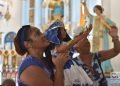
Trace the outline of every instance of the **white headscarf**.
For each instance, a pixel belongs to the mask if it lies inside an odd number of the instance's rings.
[[[73,65],[72,63],[71,66],[72,67],[65,69],[64,70],[64,80],[65,78],[64,82],[65,86],[69,86],[78,85],[83,86],[84,85],[85,86],[87,84],[90,86],[94,83],[93,82],[89,77],[87,74],[79,64],[78,66],[74,60],[72,60]]]

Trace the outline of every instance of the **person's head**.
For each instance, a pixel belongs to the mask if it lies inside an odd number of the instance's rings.
[[[24,25],[26,26],[22,26],[22,28],[20,28],[14,40],[15,48],[17,53],[21,55],[23,55],[27,53],[30,54],[31,50],[33,52],[43,51],[49,44],[48,40],[47,40],[43,34],[42,34],[38,28],[28,25]]]
[[[65,27],[59,27],[58,30],[58,35],[57,35],[60,40],[66,42],[70,41],[71,40],[65,29]]]
[[[83,54],[88,53],[90,52],[90,43],[87,38],[85,38],[81,40],[74,46],[78,53],[85,53]]]
[[[97,4],[94,8],[94,12],[98,15],[101,15],[102,14],[104,10],[102,6],[98,5]]]
[[[16,84],[14,80],[10,79],[7,79],[3,81],[2,86],[16,86]]]
[[[65,29],[64,24],[62,21],[58,20],[57,20],[51,24],[47,30],[46,29],[45,35],[50,42],[56,44],[61,44],[62,41],[67,42],[71,40],[71,39],[67,33]]]
[[[65,41],[63,42],[67,42],[71,40],[71,39],[67,33],[65,29],[64,24],[62,21],[58,20],[57,20],[53,22],[45,32],[45,35],[50,42],[50,44],[46,50],[45,53],[45,55],[47,58],[47,60],[48,58],[53,67],[52,58],[51,50],[53,50],[56,46],[57,45],[61,44],[61,42]]]

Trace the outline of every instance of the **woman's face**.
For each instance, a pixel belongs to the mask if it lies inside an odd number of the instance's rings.
[[[97,8],[94,9],[94,10],[96,14],[97,16],[98,14],[98,16],[102,14],[100,10]]]
[[[39,29],[32,27],[30,30],[30,34],[31,44],[32,48],[37,49],[45,49],[49,44],[49,42],[43,34],[44,33],[41,33]]]
[[[66,38],[67,34],[64,28],[60,28],[61,37],[62,39]]]

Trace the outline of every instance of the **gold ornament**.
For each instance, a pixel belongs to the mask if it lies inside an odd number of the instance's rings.
[[[11,17],[11,15],[9,11],[9,7],[7,7],[7,10],[4,17],[5,17],[6,20],[9,21]]]
[[[9,52],[7,49],[6,52],[5,50],[3,57],[4,55],[3,60],[3,64],[4,68],[6,66],[8,66],[8,64]]]
[[[16,60],[16,56],[17,56],[15,51],[13,50],[11,51],[12,61],[12,66],[14,69],[17,64]]]

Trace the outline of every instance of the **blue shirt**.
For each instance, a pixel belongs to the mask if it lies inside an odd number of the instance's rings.
[[[52,73],[51,72],[47,67],[44,63],[43,65],[43,62],[39,60],[38,60],[35,58],[31,56],[26,56],[24,60],[22,62],[19,68],[18,75],[18,86],[28,86],[24,84],[25,83],[20,80],[20,76],[25,69],[32,65],[39,67],[42,69],[48,74],[49,78],[51,78]]]

